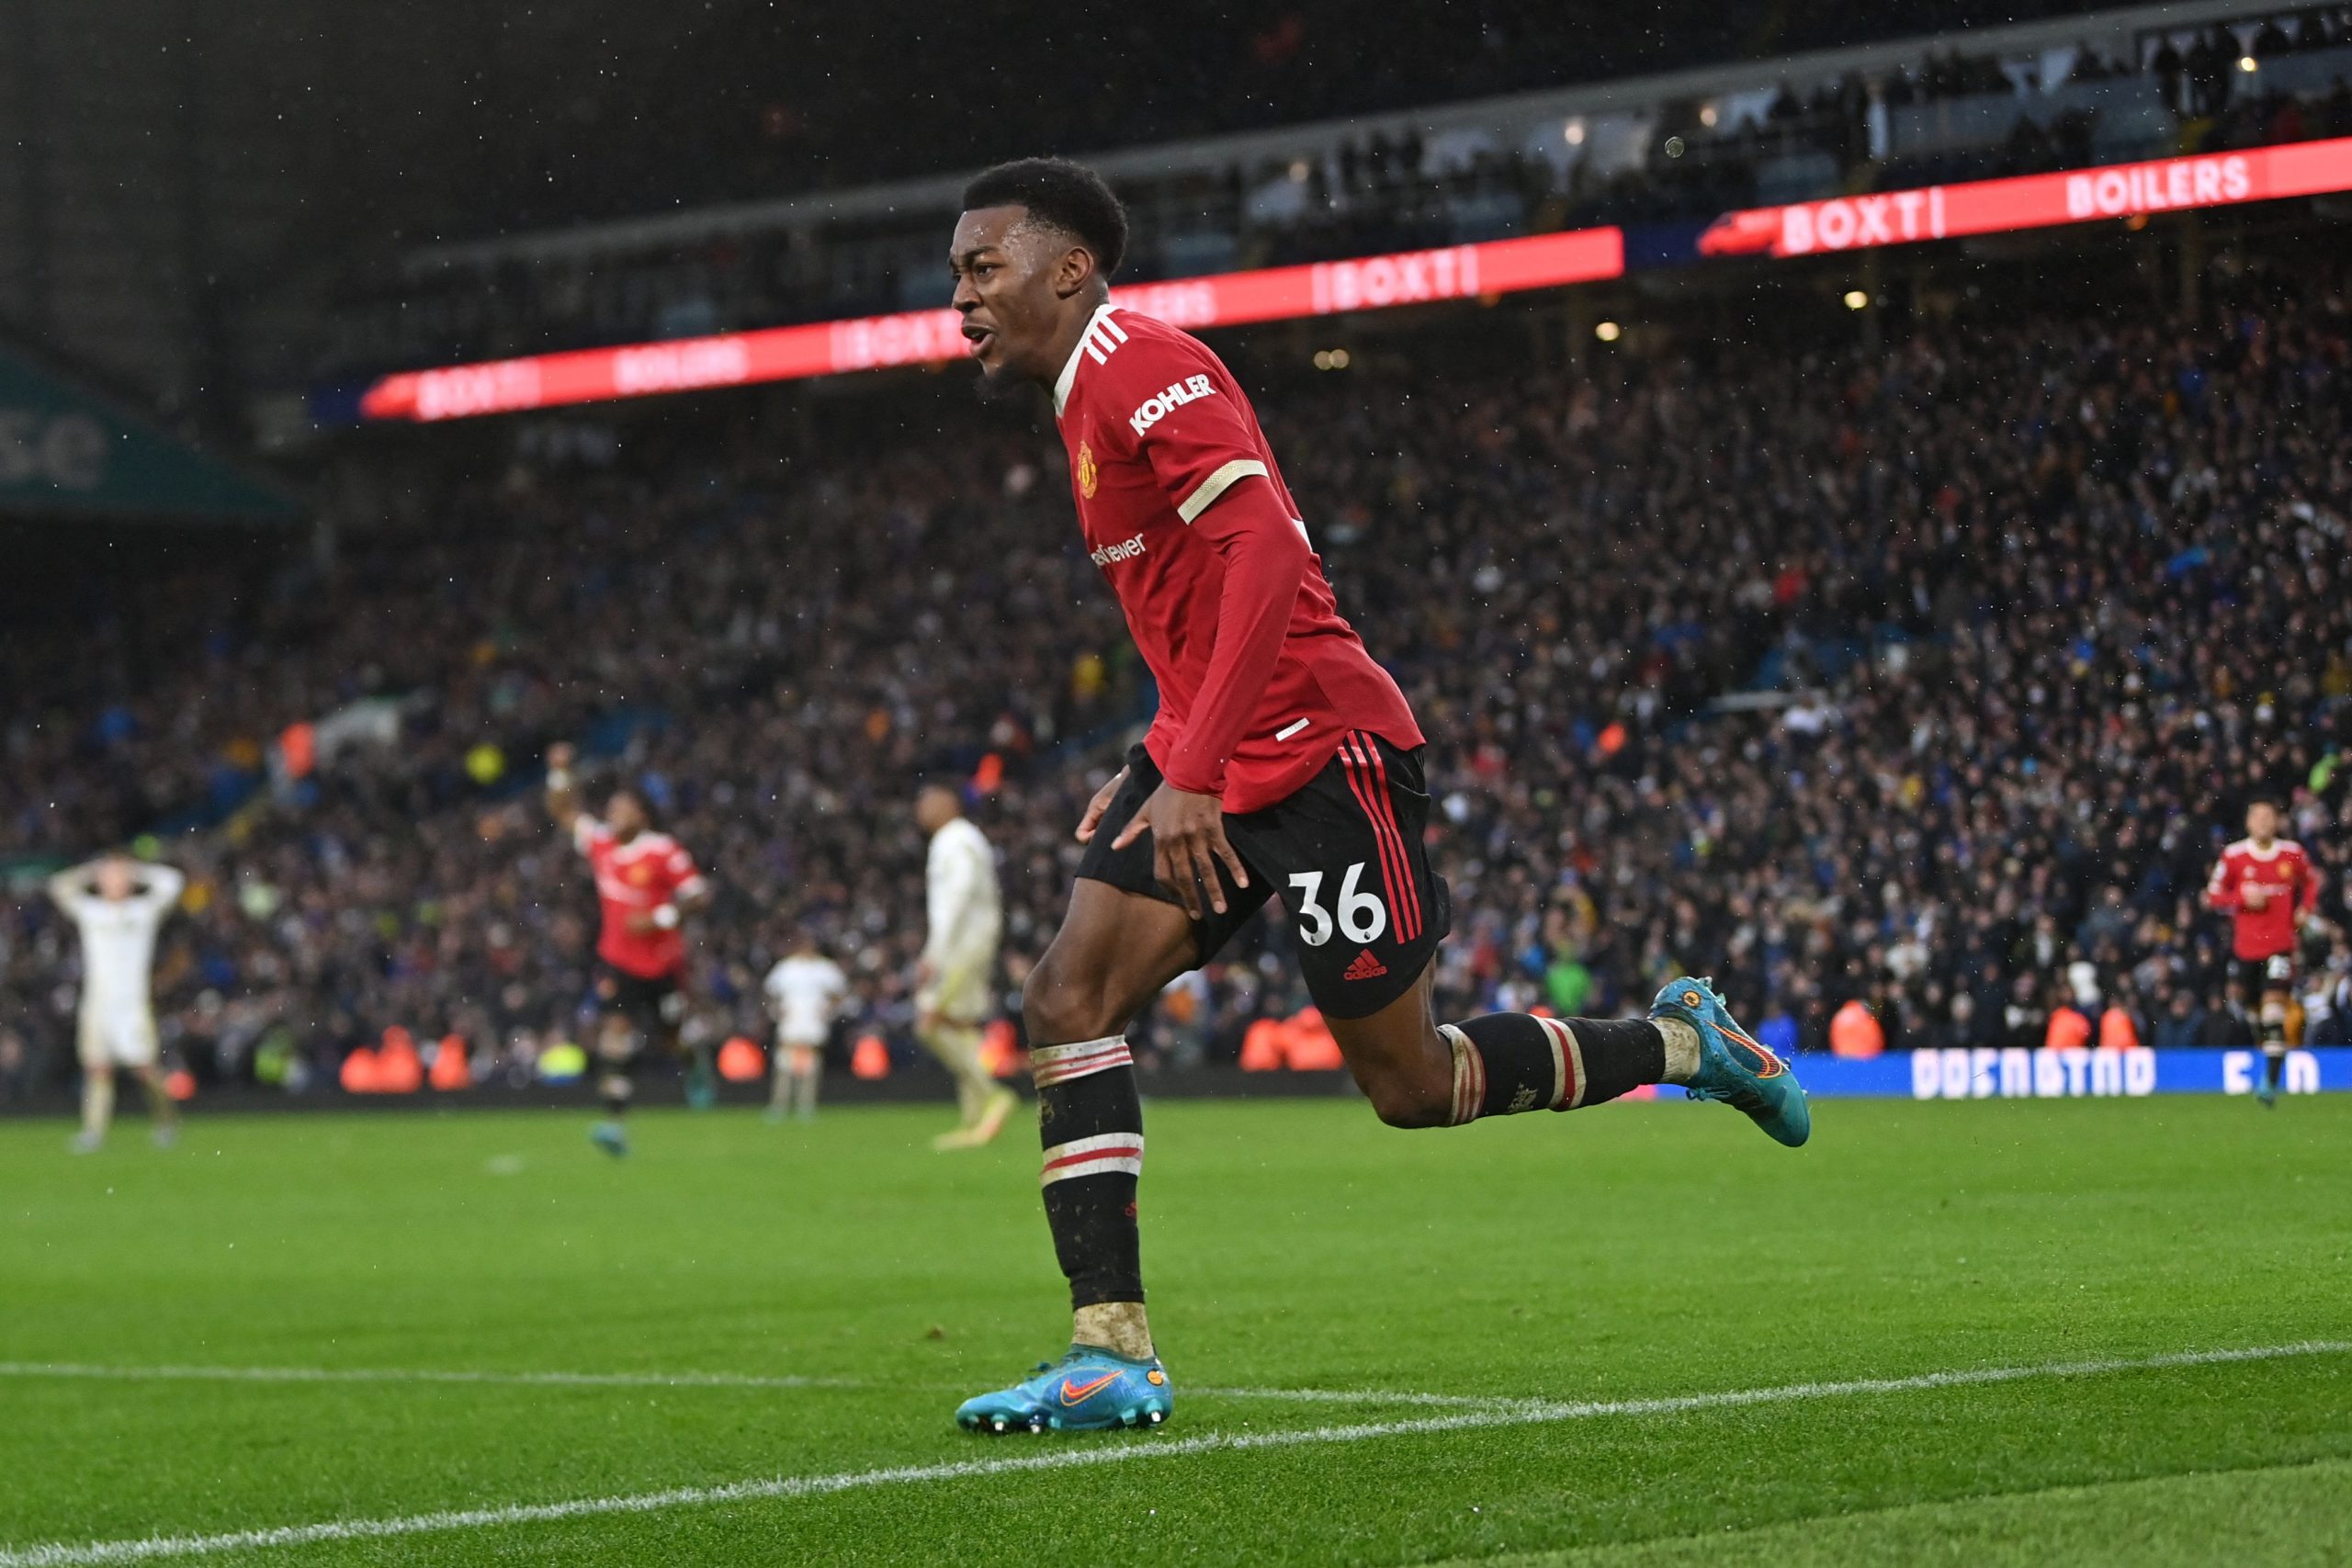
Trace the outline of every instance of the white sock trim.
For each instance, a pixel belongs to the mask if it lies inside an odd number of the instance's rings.
[[[1132,1055],[1125,1035],[1114,1035],[1083,1042],[1032,1048],[1029,1055],[1034,1082],[1039,1089],[1132,1065]]]
[[[1040,1187],[1062,1180],[1095,1175],[1120,1173],[1139,1176],[1145,1148],[1142,1134],[1114,1133],[1069,1141],[1045,1149]]]

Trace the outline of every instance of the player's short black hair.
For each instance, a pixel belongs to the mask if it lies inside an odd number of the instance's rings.
[[[1023,206],[1032,219],[1067,232],[1093,254],[1099,269],[1105,276],[1114,272],[1123,258],[1129,232],[1124,206],[1099,174],[1077,163],[1057,158],[1030,158],[997,164],[978,175],[966,186],[961,203],[965,210],[1008,206]]]
[[[2266,807],[2276,812],[2281,809],[2278,798],[2267,794],[2257,794],[2249,798],[2245,804],[2246,810],[2250,812],[2256,807]]]

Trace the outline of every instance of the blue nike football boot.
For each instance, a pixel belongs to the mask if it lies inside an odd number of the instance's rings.
[[[1682,976],[1671,980],[1658,991],[1649,1014],[1652,1019],[1671,1018],[1691,1025],[1700,1041],[1700,1062],[1697,1075],[1683,1088],[1693,1099],[1724,1101],[1747,1115],[1774,1140],[1792,1147],[1804,1145],[1810,1134],[1810,1111],[1804,1091],[1787,1064],[1740,1028],[1708,979]]]
[[[1041,1363],[1030,1378],[1003,1390],[975,1396],[959,1406],[955,1418],[966,1431],[990,1435],[1046,1431],[1095,1431],[1158,1427],[1173,1411],[1170,1379],[1158,1359],[1136,1362],[1094,1347],[1073,1346],[1058,1363]]]

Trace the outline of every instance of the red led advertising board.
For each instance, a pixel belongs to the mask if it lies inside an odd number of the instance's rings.
[[[967,353],[956,312],[944,309],[617,347],[540,355],[397,374],[374,383],[362,397],[362,416],[376,420],[435,421],[676,391],[778,381],[900,365],[955,360]],[[1605,228],[1115,288],[1114,301],[1189,329],[1225,326],[1476,297],[1615,277],[1624,272],[1622,231]]]
[[[1850,197],[1734,212],[1715,220],[1699,242],[1702,254],[1794,256],[2030,229],[2352,189],[2352,138]]]
[[[1726,213],[1697,243],[1700,256],[1797,256],[2352,190],[2352,138],[1864,195]],[[770,382],[960,358],[967,352],[954,310],[935,310],[403,372],[377,381],[361,398],[363,418],[427,422],[695,389]],[[1134,286],[1113,290],[1114,301],[1191,330],[1487,296],[1613,278],[1625,273],[1623,232],[1605,228]]]

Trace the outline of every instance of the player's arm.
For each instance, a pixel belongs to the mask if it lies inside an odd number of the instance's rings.
[[[175,907],[186,886],[187,877],[177,868],[160,863],[153,863],[144,866],[141,872],[146,886],[145,898],[160,910],[167,911]]]
[[[52,874],[44,886],[50,898],[69,915],[75,914],[93,897],[91,889],[95,880],[96,862],[92,861]]]
[[[1170,749],[1164,773],[1170,784],[1189,794],[1221,795],[1227,763],[1255,715],[1269,674],[1278,659],[1312,555],[1302,527],[1288,513],[1273,485],[1262,477],[1246,477],[1231,484],[1192,525],[1216,547],[1226,566],[1209,666],[1183,730]]]
[[[570,742],[559,741],[549,744],[546,756],[546,799],[549,815],[559,831],[569,837],[577,838],[579,824],[583,816],[573,770],[577,761],[576,748]]]
[[[665,869],[671,877],[671,891],[668,900],[649,911],[650,922],[657,930],[674,930],[682,923],[684,916],[707,907],[714,892],[708,880],[701,874],[687,851],[681,845],[672,849]]]
[[[2217,863],[2210,878],[2205,892],[2205,898],[2209,907],[2225,913],[2235,914],[2244,907],[2237,877],[2233,875],[2230,857],[2225,853]]]
[[[1227,906],[1216,867],[1221,861],[1238,887],[1249,886],[1247,871],[1224,832],[1221,799],[1227,762],[1248,728],[1283,643],[1312,555],[1302,525],[1289,514],[1268,474],[1238,389],[1220,384],[1214,371],[1205,380],[1214,389],[1168,412],[1137,434],[1138,446],[1182,519],[1212,543],[1225,568],[1208,669],[1183,727],[1166,759],[1163,783],[1114,842],[1122,848],[1148,829],[1153,834],[1156,874],[1193,919],[1201,918],[1203,901],[1221,914]],[[1159,367],[1176,371],[1176,379],[1200,384],[1192,366],[1180,359]]]

